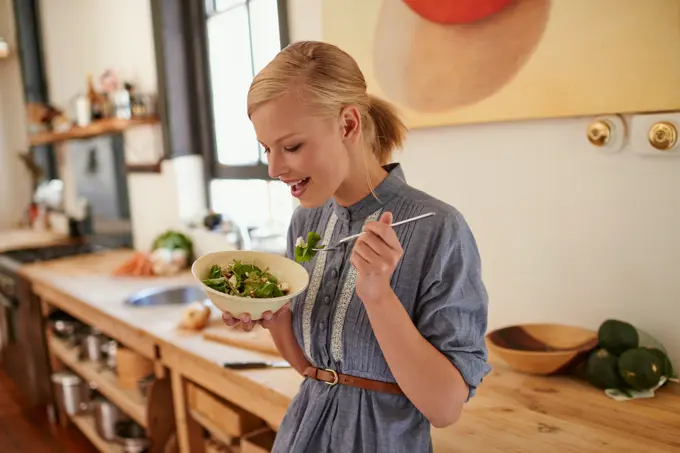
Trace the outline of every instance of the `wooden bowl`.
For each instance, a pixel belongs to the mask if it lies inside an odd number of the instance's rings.
[[[486,335],[489,350],[506,363],[510,368],[523,373],[537,375],[546,375],[567,373],[587,358],[587,354],[595,348],[598,343],[597,332],[579,327],[557,324],[541,324],[537,323],[509,326],[495,330]]]

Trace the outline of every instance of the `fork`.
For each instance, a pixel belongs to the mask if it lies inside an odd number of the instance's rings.
[[[316,252],[322,252],[333,251],[337,249],[340,245],[344,243],[357,238],[365,234],[365,232],[360,232],[362,233],[355,234],[342,239],[335,244],[331,246],[322,248],[313,248],[312,250]],[[393,227],[419,220],[436,215],[435,211],[429,213],[423,214],[415,217],[396,222],[391,224],[390,226]]]

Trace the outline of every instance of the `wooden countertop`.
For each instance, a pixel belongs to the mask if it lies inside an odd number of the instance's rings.
[[[36,247],[45,246],[68,241],[68,237],[54,233],[50,231],[40,231],[29,229],[14,229],[10,230],[0,231],[0,252],[22,248]]]
[[[533,377],[511,371],[501,363],[492,359],[494,369],[483,383],[477,395],[467,404],[460,421],[454,427],[432,430],[436,453],[579,452],[680,452],[680,385],[672,384],[660,390],[654,399],[616,402],[585,383],[566,377]],[[84,317],[100,315],[132,328],[185,355],[185,367],[201,367],[200,373],[211,373],[221,387],[228,388],[233,384],[255,390],[272,408],[283,409],[297,392],[301,379],[295,372],[289,369],[234,371],[224,369],[220,364],[229,360],[250,360],[267,357],[259,353],[205,341],[200,335],[180,331],[176,328],[182,309],[178,307],[157,307],[137,308],[124,305],[123,300],[135,291],[153,286],[170,286],[194,281],[188,273],[172,278],[113,278],[108,272],[131,256],[132,251],[110,251],[97,254],[29,265],[20,271],[33,281],[36,292],[69,301]],[[239,400],[238,392],[231,392],[237,404],[250,404],[248,399]]]
[[[126,326],[126,339],[133,335],[136,349],[151,358],[154,353],[153,343],[160,343],[169,348],[196,357],[202,367],[210,366],[221,375],[237,381],[239,385],[261,390],[263,383],[270,382],[267,394],[281,404],[287,405],[302,380],[296,373],[289,370],[274,370],[288,377],[283,380],[269,381],[270,377],[263,377],[260,370],[236,371],[223,369],[222,364],[228,361],[257,361],[272,358],[265,354],[204,340],[200,334],[177,328],[184,308],[177,306],[133,307],[122,303],[130,296],[138,291],[156,287],[166,287],[196,283],[189,271],[170,277],[113,277],[110,272],[133,255],[133,250],[111,250],[98,253],[30,264],[21,267],[19,273],[32,281],[35,292],[52,302],[58,300],[60,306],[68,306],[73,313],[85,322],[109,323],[109,332],[98,325],[104,332],[115,337],[115,325],[111,325],[110,321]],[[211,317],[211,322],[221,322],[219,312],[215,311]]]
[[[263,358],[262,354],[202,340],[201,334],[177,328],[184,308],[177,306],[134,307],[123,303],[128,297],[139,291],[159,287],[168,287],[196,283],[189,271],[170,277],[114,277],[110,275],[111,271],[133,255],[133,250],[114,250],[103,252],[25,265],[18,272],[31,280],[37,293],[49,292],[67,297],[85,308],[93,309],[144,334],[210,360],[216,364],[233,359],[236,354],[239,360],[257,360]],[[218,320],[219,315],[216,311],[210,319]]]

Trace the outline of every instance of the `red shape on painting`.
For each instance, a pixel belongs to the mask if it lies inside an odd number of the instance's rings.
[[[426,20],[442,24],[459,24],[477,22],[495,14],[500,11],[515,0],[403,0],[414,12]]]

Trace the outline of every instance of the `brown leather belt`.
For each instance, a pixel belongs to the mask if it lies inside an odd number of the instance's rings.
[[[315,380],[321,381],[331,386],[341,384],[368,390],[402,395],[404,394],[398,384],[379,381],[341,374],[331,369],[322,369],[310,366],[304,370],[304,375]]]

